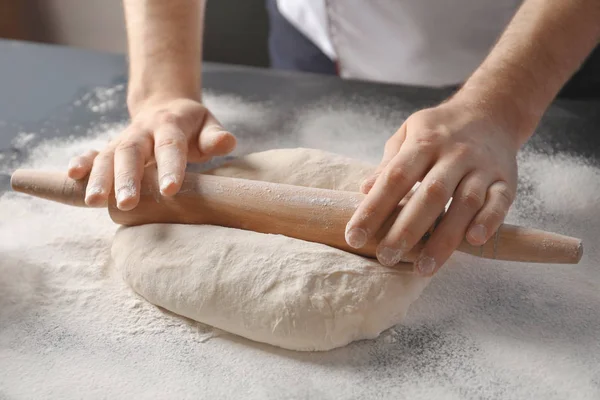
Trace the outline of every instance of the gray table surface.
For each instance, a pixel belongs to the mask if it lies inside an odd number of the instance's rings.
[[[240,353],[250,348],[259,366],[268,370],[269,357],[274,355],[291,360],[287,368],[291,384],[267,382],[258,372],[246,371],[246,384],[263,387],[259,397],[336,398],[342,385],[344,397],[364,398],[364,392],[378,398],[423,393],[444,393],[412,389],[438,381],[451,398],[520,398],[528,394],[558,398],[564,395],[561,381],[546,383],[547,393],[542,388],[531,393],[525,388],[534,386],[536,363],[561,363],[560,359],[545,358],[533,359],[512,376],[480,360],[487,354],[478,343],[481,336],[496,335],[499,343],[509,336],[520,346],[538,346],[543,354],[563,345],[570,363],[579,363],[586,372],[581,394],[596,393],[600,399],[599,347],[600,299],[591,297],[585,300],[590,309],[577,328],[558,328],[563,317],[583,307],[579,299],[557,305],[534,283],[509,278],[515,267],[494,266],[502,277],[497,284],[482,278],[469,287],[464,278],[470,275],[462,269],[462,279],[453,281],[450,272],[443,276],[451,285],[446,287],[441,278],[432,282],[416,306],[411,326],[395,328],[393,344],[381,342],[359,343],[330,353],[303,355],[237,341],[232,342]],[[206,64],[204,72],[204,86],[217,114],[239,138],[238,154],[280,147],[315,147],[352,156],[376,163],[386,139],[410,113],[444,99],[450,91],[345,81],[331,77],[212,64]],[[125,57],[60,47],[0,41],[0,153],[17,162],[25,157],[28,149],[14,145],[14,139],[20,132],[36,132],[30,147],[43,140],[66,135],[83,135],[96,124],[126,121],[125,97],[126,67]],[[596,164],[600,163],[600,101],[557,100],[548,110],[534,137],[526,146],[526,151],[551,155],[562,154]],[[443,320],[419,324],[418,314],[446,295],[459,306],[471,295],[484,300],[466,319],[459,310],[446,316]],[[338,374],[332,385],[315,386],[315,376],[296,376],[294,364],[312,364],[325,377],[331,370]],[[93,110],[84,102],[94,98],[98,87],[115,88],[111,95],[116,104],[105,110]],[[599,276],[595,257],[573,276],[573,280],[590,281],[597,289]],[[556,216],[555,220],[543,224],[542,228],[559,227],[579,234],[576,222],[569,225],[569,216]],[[503,331],[493,324],[486,328],[486,319],[493,320],[498,315],[516,331]],[[0,174],[0,194],[8,189],[9,176]],[[236,397],[243,397],[243,387],[236,393],[236,385],[228,376],[227,381]],[[537,342],[532,332],[545,331],[546,339]],[[189,351],[210,351],[211,341]],[[213,376],[202,385],[219,385],[219,376]],[[539,303],[531,303],[526,296],[533,293],[541,296]],[[224,371],[234,360],[224,355],[222,360]],[[472,332],[467,325],[476,320],[479,332]],[[200,365],[190,365],[190,373],[201,369]],[[570,387],[571,398],[579,398],[576,390]],[[592,222],[600,221],[598,210],[591,218]],[[553,273],[551,267],[540,267],[544,273]],[[5,360],[1,368],[10,368],[10,360]],[[525,326],[531,320],[535,321],[530,331]],[[577,343],[589,343],[584,351]],[[527,186],[519,194],[527,197]],[[129,394],[137,392],[133,382]],[[448,296],[449,286],[456,292]],[[473,385],[464,380],[471,376]],[[592,235],[593,229],[581,234]],[[306,374],[305,368],[296,372]]]

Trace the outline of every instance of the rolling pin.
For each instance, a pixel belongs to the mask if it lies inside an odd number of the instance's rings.
[[[145,169],[139,205],[131,211],[121,211],[116,207],[114,195],[109,196],[108,209],[110,216],[115,223],[127,226],[155,223],[209,224],[273,234],[280,234],[295,238],[324,244],[356,254],[374,258],[377,245],[387,230],[385,225],[362,249],[355,249],[347,245],[344,236],[345,226],[365,195],[361,193],[330,190],[192,173],[186,173],[181,190],[176,196],[163,197],[159,190],[156,167],[151,166]],[[581,240],[545,231],[503,224],[494,237],[481,247],[474,247],[464,240],[457,250],[482,258],[535,263],[576,264],[581,260],[583,249]],[[74,206],[87,207],[84,202],[86,182],[69,179],[65,173],[33,170],[16,170],[12,176],[11,185],[14,191]],[[404,261],[411,262],[417,257],[424,244],[423,240],[405,256]],[[402,202],[386,224],[388,228],[401,210]]]

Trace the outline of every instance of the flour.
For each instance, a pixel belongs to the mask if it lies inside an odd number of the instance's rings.
[[[289,129],[301,139],[303,147],[317,148],[372,163],[377,165],[383,152],[383,143],[398,129],[409,114],[395,109],[388,110],[368,104],[364,105],[364,112],[358,112],[354,109],[337,105],[335,99],[328,99],[322,104],[318,104],[300,113],[295,122],[290,124]],[[361,141],[361,146],[357,146],[349,137],[368,137],[368,141]]]
[[[0,198],[0,398],[18,399],[135,398],[231,398],[262,399],[297,398],[522,399],[600,399],[600,247],[600,217],[597,206],[600,183],[598,166],[578,158],[524,152],[520,157],[520,192],[508,222],[582,237],[586,250],[580,265],[566,266],[502,263],[458,254],[436,275],[418,300],[414,302],[404,322],[371,341],[358,342],[326,353],[298,353],[252,342],[173,315],[154,306],[135,294],[115,271],[110,262],[110,244],[117,227],[111,223],[104,210],[78,209],[6,192]],[[398,129],[396,118],[377,117],[379,125],[354,127],[343,120],[345,138],[338,151],[327,131],[337,122],[315,106],[300,112],[293,132],[302,132],[307,141],[298,142],[298,136],[284,138],[269,130],[271,111],[253,102],[248,107],[226,95],[220,107],[230,104],[231,110],[216,116],[229,128],[227,116],[242,126],[246,109],[252,121],[263,120],[264,142],[252,138],[254,147],[320,147],[309,135],[309,127],[323,137],[328,150],[375,162],[381,151],[374,142],[360,157],[364,134],[383,145],[382,128]],[[89,131],[84,139],[52,140],[39,143],[25,162],[0,161],[0,170],[9,171],[16,167],[65,169],[70,157],[89,148],[99,148],[121,130],[122,123]],[[333,109],[353,121],[374,111],[352,100]],[[221,96],[215,93],[212,100],[217,108]],[[247,151],[247,141],[243,139],[239,151]],[[246,134],[230,128],[242,138]],[[302,121],[307,114],[314,119]]]
[[[22,132],[17,135],[15,139],[13,139],[12,144],[15,147],[19,149],[24,149],[35,139],[36,135],[35,133],[31,132]]]
[[[203,92],[203,101],[206,106],[226,128],[236,134],[241,129],[253,131],[259,131],[264,129],[269,123],[272,116],[265,104],[248,102],[239,97],[230,95],[217,95],[210,91]]]
[[[119,105],[119,102],[116,95],[120,93],[124,93],[126,89],[124,84],[120,84],[112,87],[98,87],[89,92],[86,93],[80,98],[74,102],[74,106],[83,106],[95,113],[105,113],[108,111],[116,109]]]

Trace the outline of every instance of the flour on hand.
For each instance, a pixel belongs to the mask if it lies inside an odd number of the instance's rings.
[[[127,283],[148,301],[178,314],[252,340],[290,349],[308,351],[333,349],[357,340],[375,338],[383,331],[401,322],[409,307],[428,283],[429,279],[383,266],[374,261],[320,244],[285,237],[208,225],[153,224],[119,229],[113,242],[112,257]],[[209,172],[209,174],[339,190],[357,191],[362,180],[374,171],[374,167],[348,158],[317,150],[301,149],[284,149],[252,154]]]

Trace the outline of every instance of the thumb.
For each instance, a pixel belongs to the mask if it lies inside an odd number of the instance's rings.
[[[235,148],[237,141],[234,135],[227,131],[214,116],[211,112],[207,110],[203,126],[198,137],[198,148],[201,156],[208,157],[219,156],[228,154]]]
[[[384,152],[384,155],[380,163],[373,174],[364,179],[360,187],[360,191],[364,194],[368,194],[374,185],[377,179],[382,172],[394,156],[388,153],[392,152]]]
[[[374,185],[377,179],[389,163],[396,155],[399,151],[405,137],[405,125],[403,124],[396,134],[389,139],[384,148],[384,153],[380,163],[373,174],[366,178],[365,178],[360,187],[360,191],[364,194],[368,194]]]

